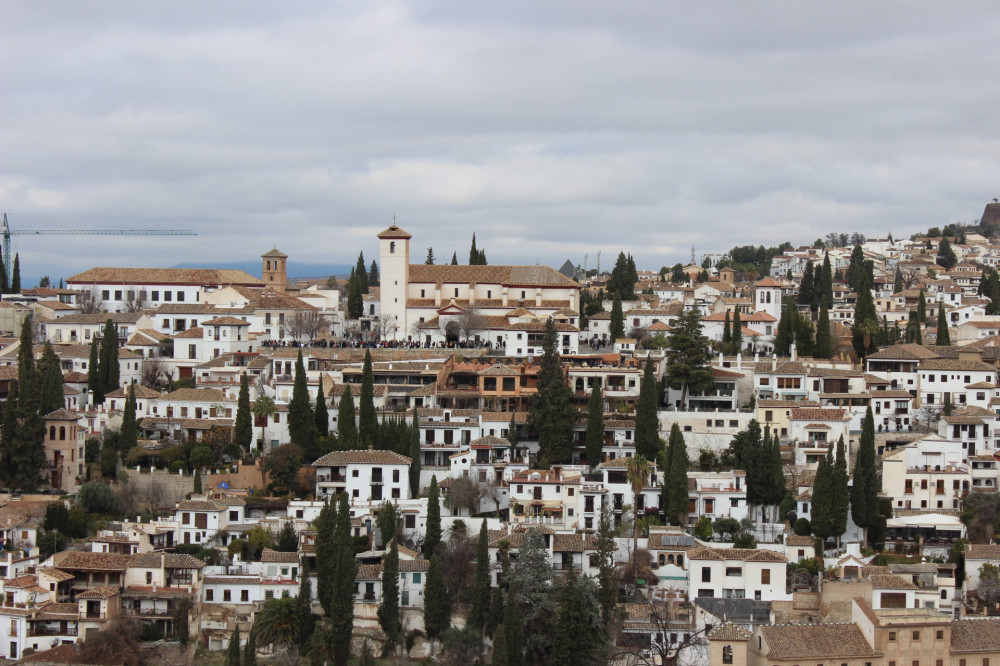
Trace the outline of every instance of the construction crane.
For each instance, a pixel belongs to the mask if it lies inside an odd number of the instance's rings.
[[[85,230],[72,229],[42,230],[11,230],[8,225],[7,214],[4,212],[0,233],[3,237],[2,257],[4,266],[9,275],[11,269],[11,235],[87,235],[110,236],[191,236],[198,234],[191,230],[155,229],[107,229]]]

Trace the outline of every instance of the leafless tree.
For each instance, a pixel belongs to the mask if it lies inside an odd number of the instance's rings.
[[[454,321],[458,324],[460,333],[466,342],[477,333],[483,331],[487,325],[487,319],[484,317],[476,306],[471,306],[462,310],[462,314],[458,315]]]
[[[123,482],[118,484],[116,490],[118,497],[120,510],[126,516],[135,516],[138,510],[140,498],[137,486],[130,478],[126,478]]]
[[[155,512],[159,508],[167,501],[166,491],[162,482],[153,478],[149,478],[142,493],[142,500],[146,506],[151,512]]]
[[[501,499],[504,497],[500,486],[493,480],[481,486],[482,497],[493,502],[496,512],[498,512]]]
[[[387,316],[379,316],[373,323],[373,331],[379,340],[387,339],[393,337],[398,328],[398,324],[395,318]]]
[[[483,494],[483,490],[481,486],[467,477],[458,477],[453,480],[448,490],[448,496],[450,507],[457,512],[466,509],[471,516],[479,512],[479,504]]]
[[[110,622],[105,628],[96,634],[88,636],[75,656],[83,663],[113,663],[125,666],[145,666],[146,662],[141,650],[139,621],[134,618],[130,617],[118,617]]]
[[[105,306],[103,301],[100,297],[99,292],[95,289],[81,290],[78,299],[78,307],[80,312],[84,314],[92,314],[105,312]]]
[[[311,340],[321,333],[329,328],[329,320],[327,316],[316,311],[298,311],[288,321],[286,328],[290,335],[296,339],[300,339],[306,337]]]
[[[458,598],[461,591],[470,588],[474,571],[473,562],[475,558],[476,540],[468,538],[467,534],[461,529],[455,529],[458,525],[465,526],[464,521],[456,521],[446,544],[442,559],[444,567],[446,585],[448,590],[453,591],[453,598]]]
[[[144,290],[135,290],[131,289],[126,291],[125,298],[122,304],[122,311],[132,313],[141,312],[147,305],[147,292]]]
[[[652,666],[662,664],[675,664],[679,666],[691,666],[708,662],[708,644],[704,636],[706,630],[696,631],[691,608],[679,600],[652,599],[648,604],[630,607],[630,616],[652,628],[641,633],[624,631],[628,626],[627,620],[621,623],[616,643],[614,663],[626,664],[630,666]],[[677,637],[677,642],[671,641],[671,636]],[[630,635],[636,637],[629,640]]]
[[[934,404],[924,404],[915,415],[915,420],[919,423],[923,422],[926,430],[929,431],[932,425],[937,423],[941,416],[943,411],[943,406]]]
[[[147,387],[157,389],[167,382],[171,376],[172,372],[162,360],[154,357],[155,358],[144,358],[142,364],[142,384]]]

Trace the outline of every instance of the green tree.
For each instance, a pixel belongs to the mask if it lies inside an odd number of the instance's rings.
[[[288,408],[288,429],[291,442],[307,453],[312,451],[315,439],[316,429],[307,382],[307,378],[301,351],[300,349],[296,358],[292,395]]]
[[[320,437],[327,437],[329,434],[329,418],[328,409],[323,387],[322,377],[319,382],[315,406],[313,413],[316,431]]]
[[[795,337],[798,326],[799,315],[797,309],[794,297],[790,294],[785,296],[784,305],[775,336],[774,349],[776,354],[780,356],[789,356],[791,346],[795,341]]]
[[[925,292],[922,288],[919,293],[917,311],[917,315],[919,322],[922,328],[927,322],[927,308]]]
[[[729,352],[732,344],[730,315],[729,310],[726,310],[725,315],[723,331],[721,343],[721,349],[723,353]]]
[[[410,493],[412,498],[418,498],[420,494],[421,455],[419,422],[418,411],[415,405],[413,410],[409,454],[411,461],[409,469],[409,481]]]
[[[681,405],[685,407],[688,392],[704,392],[714,387],[714,379],[709,364],[711,357],[709,340],[703,335],[699,311],[697,307],[685,308],[677,319],[669,334],[666,355],[666,365],[667,384],[673,389],[682,389]]]
[[[451,607],[450,600],[445,584],[445,573],[440,554],[435,553],[431,557],[426,577],[424,618],[425,622],[425,629],[428,639],[433,640],[440,639],[442,635],[450,626]]]
[[[738,307],[734,309],[734,316],[731,334],[731,353],[739,353],[742,348],[742,328],[741,315]]]
[[[430,556],[438,552],[440,548],[442,535],[440,510],[439,491],[436,475],[431,478],[428,494],[428,498],[427,521],[425,533],[425,538],[423,546],[425,557]]]
[[[660,452],[662,447],[659,435],[659,424],[657,412],[659,383],[654,374],[654,363],[650,357],[646,363],[640,386],[640,392],[636,406],[635,449],[637,455],[641,455],[650,460],[655,460]]]
[[[942,238],[939,247],[936,259],[936,263],[948,270],[952,269],[958,263],[958,259],[947,238]],[[17,265],[15,261],[15,271],[17,267]]]
[[[469,623],[481,632],[485,632],[486,625],[489,619],[491,582],[490,577],[490,567],[488,545],[489,539],[487,529],[487,521],[483,519],[477,544],[476,563],[476,569],[471,612],[469,616]]]
[[[610,317],[609,332],[612,343],[616,340],[624,337],[625,333],[624,328],[624,318],[621,297],[616,293],[614,296]]]
[[[427,251],[427,256],[425,261],[425,265],[434,265],[435,261],[433,249],[432,247],[429,247]]]
[[[233,436],[234,442],[240,449],[243,452],[249,453],[253,438],[253,428],[249,395],[249,380],[247,374],[243,373],[240,378],[240,388],[237,403],[237,409]]]
[[[370,351],[366,350],[363,366],[361,390],[359,404],[359,428],[358,428],[360,443],[364,447],[373,445],[377,439],[378,421],[374,403],[374,395],[372,361]]]
[[[820,292],[820,296],[825,295],[828,303],[833,303],[833,274],[829,254],[825,252],[824,257],[824,261],[821,273],[822,273],[822,289]]]
[[[508,666],[510,659],[507,646],[506,631],[501,623],[498,627],[493,643],[493,653],[491,663],[496,666]]]
[[[379,624],[385,635],[387,644],[384,652],[387,653],[400,643],[400,637],[401,629],[399,603],[399,559],[397,542],[393,539],[388,553],[383,557],[382,578],[382,599],[377,612]]]
[[[522,619],[521,627],[524,637],[523,642],[515,644],[524,645],[530,662],[543,663],[551,651],[551,646],[555,631],[558,612],[558,599],[552,592],[552,568],[544,537],[537,530],[531,529],[525,534],[516,559],[511,565],[506,576],[510,590],[515,590]],[[508,635],[508,647],[515,645]],[[509,597],[507,604],[513,603]],[[508,624],[506,617],[503,624]]]
[[[944,346],[951,346],[950,332],[943,305],[939,303],[938,309],[937,326],[937,345]]]
[[[357,431],[355,407],[352,393],[349,385],[345,385],[338,406],[338,415],[337,419],[338,435],[342,449],[348,449],[357,445]]]
[[[639,497],[648,480],[649,464],[643,453],[636,453],[633,457],[627,458],[625,465],[626,478],[628,482],[634,498]],[[633,556],[633,574],[637,577],[638,569],[635,565],[635,558],[638,552],[637,542],[639,529],[639,519],[638,510],[635,510],[633,521],[633,546],[632,550]]]
[[[10,293],[15,294],[19,294],[21,291],[21,281],[20,272],[19,255],[15,253],[15,258],[13,264],[12,278],[11,280]]]
[[[360,281],[356,275],[355,269],[352,268],[347,287],[347,314],[349,319],[359,319],[363,313],[363,294]]]
[[[369,293],[369,283],[368,276],[363,253],[363,250],[359,255],[355,269],[355,274],[358,281],[359,287],[362,295]]]
[[[457,252],[453,252],[453,256],[450,265],[459,265],[458,263],[457,256]]]
[[[820,460],[814,481],[810,525],[813,533],[824,540],[834,535],[833,516],[833,443],[829,442],[827,454]]]
[[[239,628],[237,623],[233,630],[227,649],[225,661],[225,666],[241,666],[241,652]]]
[[[542,345],[543,353],[537,380],[537,392],[532,398],[530,410],[531,422],[538,435],[539,451],[539,463],[545,467],[557,463],[568,462],[572,449],[572,431],[576,418],[576,412],[571,403],[571,392],[565,380],[557,345],[558,340],[554,321],[550,317],[546,322]]]
[[[866,273],[864,265],[865,259],[863,251],[860,245],[854,245],[846,275],[846,280],[851,289],[857,291],[861,283],[862,278]]]
[[[128,452],[138,444],[137,433],[136,410],[136,404],[134,384],[130,384],[128,390],[124,408],[122,423],[119,432],[119,449],[123,452]]]
[[[317,596],[327,616],[332,613],[335,577],[338,560],[338,545],[336,541],[336,515],[337,507],[327,501],[324,505],[315,521],[316,535],[315,541],[317,578]]]
[[[326,613],[330,620],[330,627],[332,634],[332,650],[334,666],[346,666],[349,655],[354,621],[353,612],[355,579],[358,567],[352,546],[350,509],[346,493],[340,493],[339,506],[336,513],[334,537],[336,564],[332,583],[331,612]]]
[[[603,459],[604,433],[604,407],[601,386],[595,381],[588,404],[587,421],[587,427],[585,437],[585,446],[587,463],[592,470],[596,469]]]
[[[609,508],[602,509],[598,524],[596,549],[598,562],[598,572],[597,576],[598,588],[598,599],[601,610],[601,616],[605,627],[611,626],[616,615],[618,595],[618,577],[615,562],[617,547],[615,539],[615,531]]]
[[[46,341],[42,355],[37,365],[37,382],[39,394],[38,398],[39,404],[39,413],[44,416],[64,407],[63,376],[59,359],[55,354],[50,343]]]
[[[524,644],[523,619],[520,606],[520,597],[516,588],[511,588],[508,593],[504,609],[503,625],[506,636],[508,666],[524,666]]]
[[[256,634],[256,639],[261,645],[273,647],[277,652],[287,652],[298,643],[300,627],[297,622],[296,607],[296,599],[291,597],[275,597],[265,601],[263,606],[256,618],[252,632]]]
[[[862,425],[858,452],[855,462],[850,502],[851,506],[851,516],[856,525],[867,530],[877,524],[880,515],[878,510],[877,497],[879,486],[876,464],[874,421],[870,404]]]
[[[278,552],[297,552],[298,548],[298,537],[290,520],[284,523],[278,534],[277,542],[274,547]]]
[[[95,481],[90,481],[82,485],[78,491],[76,501],[81,510],[87,513],[106,515],[116,515],[119,509],[119,502],[118,497],[108,485]]]
[[[315,617],[312,612],[311,584],[309,580],[308,569],[303,559],[299,567],[299,589],[296,599],[296,621],[299,627],[299,653],[305,655],[315,630]],[[297,548],[291,550],[282,552],[296,552]],[[279,536],[279,550],[281,545],[281,540]],[[285,524],[290,528],[290,523]]]
[[[200,466],[196,468],[193,483],[193,493],[199,494],[203,492],[201,472],[201,468]]]
[[[104,398],[104,393],[100,384],[99,375],[99,367],[98,340],[96,336],[91,341],[87,377],[88,389],[91,393],[94,404],[102,403]]]
[[[895,294],[903,291],[903,278],[901,268],[897,265],[895,272],[894,281],[894,286],[893,290]]]
[[[866,275],[861,278],[857,291],[858,296],[855,308],[855,319],[852,329],[852,343],[855,352],[861,359],[877,350],[876,342],[879,329],[879,323],[871,292],[870,284]]]
[[[838,541],[839,547],[840,537],[846,532],[850,498],[848,482],[847,455],[843,436],[841,436],[836,447],[836,458],[834,464],[831,483],[832,497],[830,518],[834,534]]]
[[[671,282],[677,284],[687,282],[688,278],[687,274],[684,272],[682,263],[678,262],[671,268]]]
[[[689,464],[685,441],[678,424],[674,423],[671,428],[667,449],[667,463],[664,470],[664,484],[661,493],[661,506],[666,520],[675,525],[687,525],[689,513],[688,486],[687,475]]]
[[[375,260],[372,260],[369,268],[368,275],[368,280],[369,286],[380,286],[380,274],[378,266]]]
[[[560,593],[560,600],[551,659],[547,662],[559,666],[575,666],[602,662],[605,643],[603,628],[590,605],[584,586],[585,582],[577,577],[570,567]]]
[[[830,327],[828,306],[826,298],[824,294],[821,303],[819,317],[816,330],[816,339],[814,355],[819,358],[832,358],[833,354],[833,344],[832,333]]]
[[[473,235],[469,258],[469,265],[487,265],[485,250],[477,249],[475,233]]]
[[[808,305],[812,311],[816,311],[820,301],[816,298],[815,289],[814,267],[811,260],[806,263],[800,283],[797,301],[803,305]]]

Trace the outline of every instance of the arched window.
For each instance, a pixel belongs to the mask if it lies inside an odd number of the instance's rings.
[[[678,554],[676,560],[676,565],[680,567],[684,567],[684,555],[680,554]]]
[[[947,600],[947,591],[946,589],[942,589],[940,593],[940,598],[943,600]]]
[[[49,439],[51,440],[55,440],[56,438],[56,434],[55,426],[50,426],[49,433]]]
[[[668,555],[667,560],[668,563],[673,564],[675,563],[675,558],[673,554],[669,554],[671,555]]]
[[[63,441],[66,439],[66,430],[65,426],[60,426],[59,431],[59,439]]]
[[[390,253],[394,253],[395,249],[395,242],[391,240],[389,248],[390,252]]]
[[[723,657],[722,660],[723,664],[733,664],[733,648],[729,645],[725,645],[722,652]]]
[[[271,264],[270,260],[266,260],[265,264],[266,268],[266,270],[270,270],[271,268]]]

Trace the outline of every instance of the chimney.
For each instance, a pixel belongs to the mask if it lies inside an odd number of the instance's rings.
[[[797,352],[796,345],[794,342],[790,344],[790,360],[794,362],[796,360]]]
[[[742,369],[742,355],[741,353],[737,353],[737,369],[740,370]]]
[[[772,355],[772,372],[776,372],[776,353]]]

